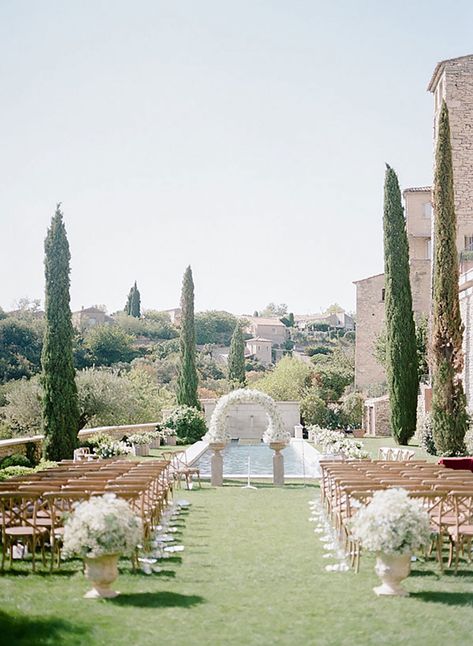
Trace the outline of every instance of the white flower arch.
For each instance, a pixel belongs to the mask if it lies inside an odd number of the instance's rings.
[[[227,412],[230,407],[237,404],[249,402],[257,404],[263,407],[266,413],[268,420],[268,426],[263,436],[264,443],[277,442],[282,442],[287,443],[290,438],[290,433],[285,430],[280,414],[274,401],[271,397],[260,391],[248,389],[239,389],[221,397],[218,401],[211,418],[208,432],[203,439],[209,443],[225,443],[230,440],[230,435],[227,430],[226,425]]]

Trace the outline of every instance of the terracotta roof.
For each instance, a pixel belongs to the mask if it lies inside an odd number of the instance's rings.
[[[437,63],[430,81],[427,88],[428,91],[433,92],[437,84],[439,76],[442,72],[445,65],[449,63],[455,63],[459,61],[473,60],[473,54],[463,56],[444,60]]]
[[[432,191],[432,187],[430,186],[426,186],[422,187],[409,187],[404,189],[403,191],[403,195],[405,195],[405,193],[409,193],[414,192],[414,193],[421,192],[427,192],[431,193]]]
[[[384,276],[384,273],[385,272],[370,276],[366,278],[355,281],[353,281],[353,284],[357,284],[363,282],[382,276]]]
[[[105,314],[104,310],[94,307],[90,307],[88,308],[82,308],[81,310],[74,312],[73,313],[73,314],[88,313],[98,313]]]
[[[249,343],[254,342],[262,342],[273,343],[271,340],[260,337],[256,337],[254,338],[249,339],[245,342]]]
[[[283,323],[281,322],[279,318],[273,317],[275,318],[265,317],[244,317],[251,323],[255,323],[260,325],[275,326],[285,327]]]

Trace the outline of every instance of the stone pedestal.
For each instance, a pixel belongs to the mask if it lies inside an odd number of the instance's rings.
[[[284,486],[284,458],[281,451],[285,448],[286,444],[282,442],[270,442],[270,448],[274,450],[273,463],[273,484],[276,486]]]
[[[211,458],[211,486],[223,486],[223,457],[221,453],[225,446],[225,443],[210,443],[209,445],[213,452]]]
[[[295,438],[296,439],[303,439],[303,426],[299,424],[294,426]]]

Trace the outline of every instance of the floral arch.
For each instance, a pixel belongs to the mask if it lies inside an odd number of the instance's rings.
[[[268,426],[263,436],[263,441],[266,443],[278,442],[287,443],[290,438],[290,433],[285,430],[281,417],[275,402],[271,397],[260,391],[249,389],[239,389],[221,397],[218,401],[211,418],[208,432],[203,439],[209,443],[225,443],[230,440],[230,436],[227,430],[226,421],[228,411],[233,405],[244,403],[252,403],[257,404],[264,408],[268,421]]]

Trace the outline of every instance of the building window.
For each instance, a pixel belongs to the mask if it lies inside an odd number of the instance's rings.
[[[468,236],[464,236],[464,249],[469,251],[473,250],[473,235],[466,235]]]
[[[429,202],[422,204],[423,213],[423,217],[428,218],[430,219],[432,216],[432,204]]]
[[[426,242],[426,258],[427,260],[431,260],[432,258],[432,240],[430,239],[429,238]]]
[[[385,300],[385,288],[383,288],[381,292],[381,301],[384,302]]]

